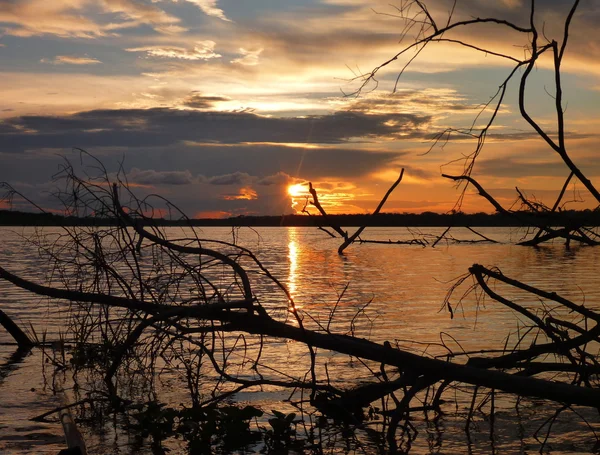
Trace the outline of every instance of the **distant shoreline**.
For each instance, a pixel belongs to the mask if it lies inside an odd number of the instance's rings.
[[[549,226],[600,226],[600,211],[565,211],[540,215],[527,212],[516,212],[515,216],[482,213],[468,214],[461,213],[449,214],[440,214],[429,212],[418,214],[380,214],[375,216],[367,215],[330,215],[326,218],[319,216],[293,215],[271,216],[241,216],[223,219],[193,219],[187,220],[145,219],[141,222],[146,225],[169,226],[220,226],[224,227],[239,226],[264,227],[275,226],[316,227],[330,225],[330,221],[339,226],[402,227],[446,227],[450,226],[463,227],[513,227],[537,225],[541,222]],[[40,214],[6,210],[0,210],[0,226],[108,226],[117,224],[116,219],[97,217],[78,218],[46,213]]]

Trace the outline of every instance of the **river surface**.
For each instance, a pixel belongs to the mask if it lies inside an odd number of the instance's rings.
[[[452,284],[475,263],[500,268],[504,274],[592,307],[600,303],[600,256],[597,248],[584,247],[567,249],[559,243],[538,248],[515,246],[524,232],[505,228],[484,228],[479,231],[501,243],[439,243],[435,246],[363,244],[350,246],[343,257],[336,254],[339,241],[314,228],[271,227],[254,229],[204,228],[200,230],[202,237],[234,241],[252,250],[269,270],[287,286],[298,307],[312,316],[311,324],[327,324],[335,309],[330,328],[340,333],[349,333],[351,319],[359,313],[356,326],[359,335],[380,342],[397,342],[406,349],[433,355],[443,353],[445,346],[453,351],[502,348],[508,334],[518,331],[519,318],[491,300],[477,301],[472,293],[459,304],[460,288],[452,300],[456,315],[452,319],[444,304],[444,299]],[[30,418],[60,405],[60,398],[52,393],[43,357],[38,350],[22,359],[15,359],[11,338],[0,327],[0,454],[57,453],[63,446],[61,425],[30,422]],[[497,434],[491,440],[484,423],[467,444],[463,430],[464,423],[439,422],[432,428],[423,422],[423,433],[415,442],[410,453],[518,453],[537,452],[540,444],[523,433],[535,418],[536,410],[520,419],[507,412],[497,416]],[[0,280],[0,307],[30,333],[34,330],[38,338],[54,339],[64,330],[65,312],[53,302],[24,292]],[[25,239],[34,232],[34,228],[11,228],[1,227],[0,263],[12,272],[44,282],[44,269],[37,252]],[[558,435],[548,449],[553,453],[578,453],[591,450],[594,442],[587,430],[571,416],[556,425]],[[362,237],[380,240],[427,237],[431,243],[440,229],[369,228]],[[129,453],[126,439],[117,441],[108,432],[100,434],[84,429],[94,453]],[[282,397],[276,394],[249,392],[237,398],[243,402],[257,403],[267,411]],[[270,288],[255,287],[254,291],[265,307],[286,306],[285,299]],[[342,382],[356,379],[355,373],[345,360],[328,373]],[[280,352],[273,354],[273,361],[283,368],[295,368],[288,362],[293,350],[288,343],[282,343]],[[506,289],[504,294],[534,308],[541,303]],[[478,238],[465,229],[456,228],[450,232],[458,240],[473,240]],[[181,229],[167,228],[169,235],[177,236]],[[358,453],[371,453],[364,446]],[[592,425],[599,417],[591,415]],[[358,312],[370,302],[363,314]],[[46,228],[47,233],[59,228]]]

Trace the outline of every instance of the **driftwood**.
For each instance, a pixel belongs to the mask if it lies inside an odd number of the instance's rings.
[[[0,323],[5,329],[13,338],[21,349],[29,349],[33,347],[34,343],[29,338],[22,330],[4,311],[0,310]]]
[[[83,455],[87,455],[87,450],[85,441],[74,420],[69,407],[65,407],[59,411],[59,417],[65,437],[65,441],[68,449],[60,452],[64,454]]]

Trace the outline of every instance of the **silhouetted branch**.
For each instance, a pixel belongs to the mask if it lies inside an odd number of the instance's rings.
[[[30,339],[10,317],[4,312],[0,309],[0,323],[13,338],[17,343],[20,349],[30,349],[35,345]]]
[[[558,154],[569,170],[571,175],[576,177],[600,204],[600,193],[571,158],[566,148],[564,110],[562,104],[563,94],[561,76],[561,66],[566,50],[573,19],[580,4],[579,0],[573,1],[562,25],[562,40],[546,39],[547,43],[539,43],[540,38],[536,23],[538,14],[535,1],[531,0],[528,13],[528,26],[523,26],[497,18],[473,18],[469,20],[452,21],[456,2],[453,6],[443,27],[439,26],[423,1],[405,2],[398,10],[398,15],[407,25],[402,32],[403,39],[416,24],[420,25],[413,43],[405,46],[392,57],[375,68],[371,72],[360,77],[361,85],[357,94],[371,81],[375,81],[376,74],[383,68],[389,65],[411,50],[416,52],[398,72],[396,86],[407,68],[427,45],[435,43],[453,44],[471,49],[486,55],[490,55],[513,62],[514,66],[508,73],[493,96],[483,106],[475,118],[470,128],[446,128],[442,133],[437,133],[429,150],[436,146],[443,146],[455,134],[471,137],[477,141],[473,151],[447,163],[463,162],[463,171],[461,177],[444,176],[464,184],[458,185],[461,190],[454,208],[460,211],[468,186],[475,184],[470,180],[476,161],[483,149],[487,135],[500,112],[509,82],[518,77],[518,98],[519,112],[524,119],[552,150]],[[530,76],[539,60],[547,53],[552,53],[554,80],[554,89],[549,95],[553,98],[556,117],[556,132],[546,129],[530,114],[526,102],[526,95]],[[495,49],[462,39],[447,35],[457,28],[489,24],[492,23],[502,25],[520,33],[526,40],[523,46],[527,54],[520,58]],[[573,226],[567,230],[556,231],[547,226],[532,224],[539,228],[534,238],[521,244],[526,245],[537,245],[544,241],[560,237],[564,238],[568,247],[571,240],[590,245],[598,244],[593,240],[581,232],[581,226]],[[499,213],[508,213],[478,184],[477,191],[487,199]],[[535,208],[536,204],[520,194],[523,204],[529,207],[532,212],[540,212]],[[489,117],[482,127],[476,127],[479,117],[485,112],[489,112]],[[559,194],[556,205],[560,202],[571,177],[569,177]],[[517,76],[517,71],[523,67],[521,74]]]
[[[386,241],[362,239],[359,237],[368,225],[361,226],[351,235],[333,222],[320,203],[316,189],[309,182],[309,191],[312,196],[311,204],[316,207],[326,222],[343,240],[342,244],[338,247],[338,254],[342,255],[345,249],[354,242],[363,243],[392,244],[401,245],[411,245],[418,244],[424,246],[428,243],[420,239],[414,239],[407,241],[394,241],[390,240]],[[401,182],[404,174],[404,168],[402,168],[398,178],[389,188],[375,209],[370,216],[374,216],[378,215],[391,194]],[[321,227],[319,229],[323,230],[332,237],[336,236],[331,232]]]
[[[399,184],[402,180],[404,173],[404,168],[402,168],[400,174],[398,178],[391,186],[383,197],[378,205],[374,211],[373,210],[372,216],[377,215],[380,211],[384,205],[388,198],[394,190]],[[362,226],[353,233],[350,237],[346,238],[342,244],[338,249],[338,254],[343,254],[343,251],[352,243],[357,239],[367,226]]]

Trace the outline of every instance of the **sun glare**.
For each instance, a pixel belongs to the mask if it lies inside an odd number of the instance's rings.
[[[288,185],[287,193],[292,197],[300,197],[306,194],[307,192],[306,186],[302,184],[294,184],[289,186]]]

